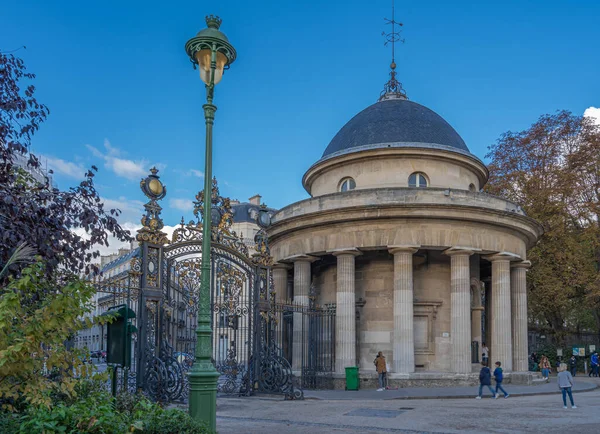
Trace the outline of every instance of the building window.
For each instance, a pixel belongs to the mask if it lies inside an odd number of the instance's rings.
[[[339,190],[340,192],[344,192],[349,191],[355,189],[356,185],[354,179],[350,178],[346,178],[341,181]]]
[[[469,191],[472,192],[476,192],[476,188],[474,184],[472,182],[469,186]]]
[[[409,187],[413,187],[422,188],[428,187],[428,182],[426,177],[425,174],[419,172],[415,172],[409,176]]]

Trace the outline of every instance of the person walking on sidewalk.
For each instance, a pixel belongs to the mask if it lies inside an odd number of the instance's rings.
[[[572,355],[569,361],[569,366],[571,374],[573,377],[576,376],[577,366],[577,361],[575,355]]]
[[[376,391],[384,391],[386,384],[386,375],[387,371],[386,364],[386,360],[381,351],[380,350],[374,361],[375,366],[378,374],[379,387]]]
[[[503,376],[503,371],[501,367],[501,363],[502,362],[498,361],[495,363],[496,367],[493,374],[493,375],[496,382],[495,395],[496,400],[499,396],[498,390],[502,391],[504,395],[504,398],[508,398],[510,395],[506,392],[502,386]]]
[[[481,399],[482,397],[483,387],[486,385],[492,394],[492,398],[496,397],[495,396],[495,392],[491,386],[491,372],[489,368],[486,363],[482,362],[482,368],[479,375],[480,383],[478,397],[477,395],[476,399]]]
[[[588,376],[592,377],[590,376],[598,377],[598,370],[599,360],[598,355],[595,351],[591,356],[590,360],[591,364],[591,367],[590,372]]]
[[[559,372],[557,376],[557,380],[558,386],[562,393],[563,403],[563,409],[568,409],[567,404],[566,395],[568,394],[570,401],[572,410],[573,409],[577,408],[574,402],[572,394],[573,380],[571,373],[567,371],[567,365],[562,363],[559,368]]]

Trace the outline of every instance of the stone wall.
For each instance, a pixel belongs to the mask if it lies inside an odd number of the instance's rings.
[[[393,262],[392,255],[385,251],[369,251],[356,258],[356,300],[363,299],[365,303],[364,307],[358,309],[360,317],[357,327],[357,356],[361,372],[374,372],[373,360],[378,351],[383,351],[389,366],[393,364],[392,342],[393,330]],[[417,321],[422,320],[427,326],[427,349],[417,349],[415,360],[417,371],[451,372],[450,357],[450,258],[437,251],[428,251],[422,250],[414,255],[414,294],[415,302],[414,313]],[[328,262],[316,268],[313,280],[318,292],[318,303],[322,305],[335,302],[337,270],[335,263]]]
[[[340,180],[350,177],[355,180],[357,189],[396,187],[408,187],[408,177],[415,172],[420,172],[426,175],[430,187],[469,190],[469,185],[473,184],[475,191],[479,191],[480,183],[478,175],[471,167],[467,167],[452,161],[440,161],[431,159],[415,158],[408,158],[404,156],[397,156],[384,159],[375,159],[357,160],[341,166],[336,166],[324,171],[321,175],[316,177],[311,185],[311,195],[315,197],[339,191]]]

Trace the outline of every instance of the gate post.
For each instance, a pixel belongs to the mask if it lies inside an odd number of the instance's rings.
[[[158,202],[166,196],[166,188],[159,179],[158,170],[153,166],[150,175],[140,181],[140,189],[150,200],[144,207],[146,212],[141,219],[142,227],[137,233],[136,238],[140,247],[141,267],[140,291],[138,301],[138,338],[136,352],[137,373],[136,384],[138,389],[143,389],[147,387],[146,381],[148,360],[149,356],[158,355],[160,345],[159,310],[162,297],[162,282],[163,246],[168,243],[167,235],[160,230],[165,226],[160,215],[162,209]]]

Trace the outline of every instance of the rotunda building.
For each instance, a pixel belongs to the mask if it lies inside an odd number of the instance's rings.
[[[293,298],[296,303],[307,304],[311,287],[318,304],[335,309],[335,373],[343,375],[345,367],[358,366],[362,375],[372,377],[375,369],[373,361],[379,350],[386,356],[391,379],[423,378],[426,373],[444,376],[471,373],[481,358],[481,346],[484,341],[490,349],[490,360],[501,361],[505,371],[528,371],[526,286],[527,250],[535,244],[543,229],[538,223],[525,215],[519,205],[481,192],[489,177],[485,164],[471,152],[459,134],[437,113],[406,98],[404,92],[387,92],[375,103],[359,113],[341,128],[326,148],[321,158],[307,170],[301,181],[311,198],[286,206],[277,212],[268,231],[272,254],[275,260],[275,289],[279,299]],[[294,369],[301,369],[301,352],[294,346],[292,364]],[[300,326],[294,323],[294,337],[298,336]]]

